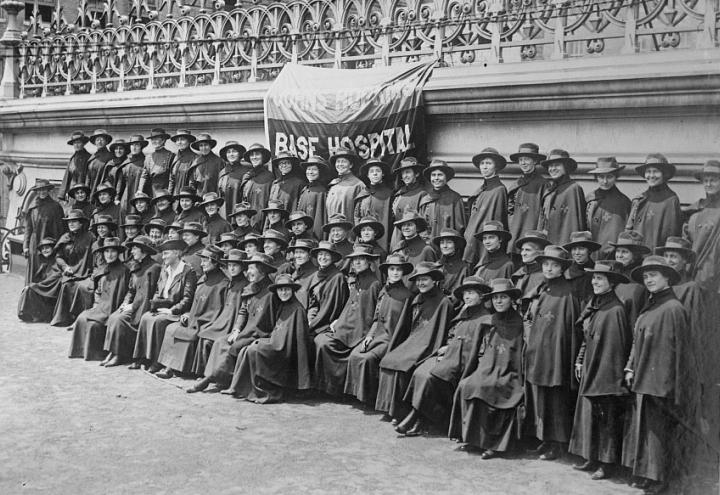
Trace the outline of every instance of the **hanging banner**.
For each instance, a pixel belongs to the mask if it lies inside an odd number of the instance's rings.
[[[381,158],[392,165],[406,156],[414,156],[424,162],[426,155],[426,137],[422,91],[432,72],[435,62],[366,69],[330,69],[291,64],[286,64],[264,98],[265,126],[270,149],[275,155],[283,151],[290,151],[304,160],[311,155],[319,155],[327,158],[332,150],[341,146],[354,149],[362,159]]]

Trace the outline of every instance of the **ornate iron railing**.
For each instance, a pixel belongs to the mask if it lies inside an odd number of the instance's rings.
[[[359,68],[432,58],[447,66],[541,60],[718,46],[718,0],[301,0],[265,5],[237,6],[229,11],[222,0],[193,6],[167,0],[152,11],[145,0],[135,0],[130,15],[120,16],[113,0],[107,0],[101,18],[87,13],[87,1],[81,0],[81,15],[70,24],[58,8],[49,27],[42,27],[36,12],[29,29],[17,43],[17,79],[20,97],[30,97],[211,85],[272,80],[287,61],[325,67]]]

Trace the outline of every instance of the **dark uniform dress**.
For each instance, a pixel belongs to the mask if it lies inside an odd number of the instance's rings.
[[[118,259],[112,263],[106,264],[102,273],[98,274],[95,283],[97,287],[95,294],[95,302],[92,308],[86,310],[79,314],[72,327],[72,335],[69,353],[70,358],[83,358],[87,360],[102,360],[107,353],[104,349],[104,343],[106,335],[106,324],[110,315],[119,307],[125,297],[130,280],[130,270]]]
[[[450,437],[480,448],[503,452],[509,449],[511,439],[519,437],[518,410],[522,406],[523,396],[522,358],[523,346],[523,325],[521,316],[513,309],[503,313],[496,313],[487,319],[489,323],[483,323],[479,338],[465,343],[474,345],[469,353],[469,362],[461,379],[454,397],[449,432]]]
[[[79,312],[72,314],[72,303],[78,284],[91,276],[93,269],[93,249],[94,235],[86,230],[75,234],[67,233],[62,235],[56,245],[56,259],[62,273],[68,268],[73,271],[73,275],[63,275],[59,282],[54,293],[53,309],[50,324],[54,326],[70,325]]]
[[[204,240],[207,245],[214,244],[218,241],[221,234],[232,231],[232,226],[218,213],[216,213],[211,216],[207,216],[204,220],[203,225],[203,229],[208,235]]]
[[[456,307],[462,304],[462,301],[458,301],[454,294],[455,289],[461,285],[463,280],[469,273],[469,269],[467,264],[462,258],[462,252],[456,251],[453,255],[449,256],[441,255],[439,263],[445,277],[441,284],[444,293],[453,303]]]
[[[234,210],[236,204],[242,202],[242,195],[241,186],[243,177],[250,171],[251,166],[245,165],[239,161],[235,162],[225,162],[224,166],[220,172],[218,180],[218,191],[220,195],[224,200],[225,211],[224,218],[229,219]]]
[[[164,146],[157,149],[150,154],[146,156],[141,177],[138,188],[138,190],[146,193],[152,198],[158,190],[168,190],[172,163],[176,155],[168,150]],[[133,195],[138,191],[133,191]]]
[[[157,286],[157,291],[150,304],[150,310],[144,313],[141,317],[135,342],[133,354],[133,360],[145,360],[154,364],[158,358],[167,326],[179,320],[180,315],[188,311],[191,307],[197,284],[197,276],[194,270],[185,263],[181,271],[170,280],[168,298],[164,298],[164,290],[168,280],[168,272],[165,266],[162,271]],[[162,314],[155,311],[161,308],[170,308],[170,314]]]
[[[517,289],[521,290],[520,303],[521,304],[520,313],[524,316],[529,306],[530,302],[537,289],[545,280],[540,263],[535,260],[530,263],[523,263],[521,267],[512,274],[510,278],[513,282]]]
[[[471,205],[470,216],[464,235],[467,242],[463,258],[471,267],[480,261],[484,261],[485,251],[482,246],[482,241],[475,236],[486,222],[492,220],[501,222],[503,226],[507,226],[507,190],[498,176],[483,180],[483,183],[473,196],[468,199]]]
[[[124,155],[120,157],[113,156],[110,160],[109,159],[106,163],[103,169],[101,181],[100,183],[106,182],[112,184],[117,190],[118,181],[120,170],[120,165],[125,162],[127,157],[128,156]]]
[[[614,185],[611,189],[605,190],[598,188],[586,196],[587,226],[592,235],[592,239],[599,243],[601,247],[597,254],[597,259],[601,260],[614,259],[614,247],[609,244],[616,241],[620,233],[624,231],[627,220],[631,207],[631,201]]]
[[[280,301],[276,295],[272,295],[270,303],[265,310],[265,316],[256,320],[262,332],[267,335],[256,339],[240,351],[230,387],[236,395],[258,403],[269,403],[281,401],[288,390],[308,390],[311,386],[311,373],[308,323],[305,309],[295,297],[285,302]]]
[[[189,311],[187,325],[180,322],[171,323],[167,326],[157,361],[164,366],[182,373],[190,373],[192,367],[197,345],[199,332],[215,321],[222,311],[227,288],[227,279],[222,271],[217,267],[202,276],[198,281],[192,304]]]
[[[317,266],[312,263],[312,261],[309,261],[300,266],[296,267],[294,263],[287,263],[285,269],[282,268],[278,270],[278,274],[285,273],[289,274],[296,283],[300,284],[300,288],[295,293],[296,297],[305,308],[309,308],[310,287],[313,277],[318,270]]]
[[[436,424],[447,424],[449,418],[455,390],[468,365],[476,358],[471,352],[476,346],[476,342],[480,337],[482,321],[489,319],[488,313],[483,304],[479,304],[471,307],[464,306],[456,317],[452,320],[446,343],[446,349],[443,356],[438,356],[436,352],[426,359],[414,370],[403,399],[405,403],[410,405],[425,418]]]
[[[64,231],[64,225],[63,220],[64,214],[62,206],[49,196],[42,200],[38,197],[35,197],[25,213],[23,249],[28,251],[27,265],[26,272],[25,283],[38,282],[40,279],[33,279],[33,275],[37,272],[37,265],[40,254],[38,248],[38,244],[43,238],[50,237],[57,239],[61,236]]]
[[[684,433],[678,423],[691,420],[697,396],[694,381],[691,341],[693,329],[689,328],[688,313],[675,296],[672,289],[668,289],[650,295],[649,299],[638,318],[633,333],[633,344],[626,368],[635,372],[630,391],[636,394],[623,441],[622,464],[632,469],[633,475],[657,481],[666,481],[668,477],[673,446],[678,444]]]
[[[568,175],[564,175],[556,180],[552,180],[542,199],[542,207],[537,229],[548,231],[547,237],[552,244],[563,245],[569,243],[572,232],[586,231],[586,208],[585,197],[582,187],[578,184]]]
[[[462,196],[445,184],[444,186],[437,190],[431,189],[421,198],[419,208],[419,213],[426,221],[428,225],[428,237],[433,238],[439,235],[441,230],[448,228],[456,230],[461,233],[465,231],[466,222],[465,211]]]
[[[637,197],[633,198],[631,209],[625,230],[635,230],[644,236],[644,244],[652,250],[656,247],[664,245],[668,237],[680,235],[682,227],[682,215],[678,195],[664,183],[657,186],[650,187]]]
[[[140,190],[139,188],[142,176],[144,172],[145,155],[142,153],[134,155],[130,155],[117,167],[115,175],[116,179],[115,186],[123,218],[128,214],[132,212],[132,206],[131,202],[135,195]]]
[[[177,212],[173,220],[166,225],[170,225],[174,222],[179,222],[182,224],[189,222],[197,222],[202,224],[205,220],[206,216],[205,212],[195,205],[186,210],[183,210],[178,207]]]
[[[351,221],[354,217],[354,209],[355,199],[365,188],[364,182],[351,173],[338,177],[330,181],[328,192],[326,199],[326,212],[328,219],[334,215],[341,214]]]
[[[528,410],[528,420],[526,425],[530,433],[540,440],[564,443],[568,442],[571,434],[575,399],[572,392],[574,385],[574,359],[579,349],[580,345],[574,326],[579,316],[579,302],[572,290],[572,284],[562,276],[557,278],[547,280],[538,288],[527,317],[530,326],[525,355],[526,384],[526,402]]]
[[[161,218],[168,226],[173,223],[177,215],[176,211],[171,207],[173,206],[169,206],[163,210],[161,210],[156,207],[155,210],[155,217]]]
[[[401,418],[407,415],[408,408],[403,399],[409,381],[417,365],[437,350],[445,340],[453,314],[452,304],[439,287],[435,287],[426,293],[421,293],[407,301],[390,341],[388,351],[380,363],[380,375],[375,409],[386,413],[395,418]]]
[[[49,305],[43,303],[39,294],[45,294],[50,289],[57,284],[57,281],[61,279],[62,274],[56,263],[56,258],[54,253],[50,257],[46,258],[41,255],[36,259],[32,280],[35,280],[25,286],[20,293],[18,304],[18,318],[24,321],[33,322],[50,321],[51,315],[52,303]],[[32,291],[33,295],[29,295]]]
[[[536,229],[542,209],[542,198],[548,186],[548,182],[537,167],[532,173],[522,175],[508,192],[508,225],[512,238],[508,245],[508,251],[512,253],[516,252],[515,243],[525,232]]]
[[[297,205],[301,192],[308,182],[291,171],[291,174],[283,175],[273,181],[271,186],[268,201],[273,200],[280,201],[288,212],[294,211]]]
[[[330,323],[339,317],[349,297],[349,291],[344,274],[333,264],[325,268],[320,268],[312,277],[308,289],[308,313],[310,336],[314,337],[329,330]]]
[[[573,287],[573,290],[577,297],[581,305],[581,307],[585,305],[593,295],[593,289],[591,284],[592,278],[592,273],[586,272],[584,268],[594,269],[594,263],[591,259],[588,263],[581,265],[574,261],[566,270],[564,274],[566,279],[570,281]]]
[[[98,149],[89,157],[88,162],[87,174],[85,180],[85,184],[89,187],[91,191],[95,191],[98,185],[100,185],[103,181],[103,174],[106,163],[113,158],[113,154],[109,151],[107,147],[103,147]]]
[[[313,231],[317,239],[320,240],[324,238],[324,233],[322,227],[327,223],[328,219],[326,208],[326,204],[328,189],[321,181],[313,181],[306,185],[301,191],[298,199],[297,208],[299,211],[303,211],[313,219]]]
[[[182,257],[184,262],[188,264],[195,272],[198,279],[203,276],[204,273],[201,266],[201,259],[199,253],[204,249],[204,245],[201,241],[194,244],[187,246],[184,252]]]
[[[376,239],[379,245],[385,250],[389,249],[389,243],[391,228],[391,202],[393,191],[388,185],[381,183],[377,185],[368,185],[361,191],[355,199],[354,212],[354,224],[358,224],[365,216],[374,216],[384,226],[384,232],[382,237]]]
[[[633,281],[631,277],[631,273],[633,269],[641,265],[642,261],[639,260],[621,268],[621,273],[631,280],[627,283],[618,284],[615,288],[616,294],[625,307],[630,327],[634,328],[635,322],[644,304],[647,297],[647,292],[644,286]]]
[[[395,283],[388,283],[379,292],[372,322],[366,337],[371,342],[366,346],[361,344],[354,347],[348,359],[344,393],[355,396],[359,400],[369,406],[375,406],[379,376],[379,364],[386,352],[392,335],[407,300],[414,296],[401,280]]]
[[[262,209],[266,208],[268,201],[274,177],[265,165],[254,167],[243,176],[241,187],[243,201],[248,202],[253,210],[257,212],[250,220],[253,227],[259,230],[263,227]]]
[[[700,200],[691,208],[695,211],[691,214],[685,229],[685,235],[692,244],[692,249],[696,254],[696,259],[694,264],[692,278],[700,284],[703,288],[716,294],[720,292],[720,249],[720,193]]]
[[[406,256],[408,262],[416,266],[421,262],[426,261],[437,261],[438,257],[436,252],[432,245],[427,243],[421,236],[417,235],[410,239],[402,239],[397,245],[393,247],[391,253],[395,253],[399,252]],[[409,274],[402,277],[403,281],[411,291],[416,292],[415,283],[409,280]]]
[[[251,226],[240,227],[235,224],[233,232],[237,238],[238,242],[242,241],[249,235],[254,235],[261,236],[261,233],[255,229]]]
[[[620,464],[622,449],[623,426],[629,399],[629,391],[624,385],[624,368],[632,343],[632,330],[629,324],[625,308],[614,292],[611,290],[605,294],[594,295],[583,311],[578,321],[578,325],[582,330],[584,340],[576,360],[576,365],[582,365],[582,376],[580,382],[572,435],[569,446],[569,451],[588,460],[612,464]]]
[[[426,188],[420,183],[416,181],[409,186],[402,184],[392,197],[391,210],[391,224],[395,221],[400,220],[405,212],[410,211],[420,211],[420,206],[422,198],[427,194]],[[392,232],[389,244],[389,249],[391,249],[403,238],[400,229],[391,225]]]
[[[216,155],[212,151],[206,155],[197,155],[188,172],[189,176],[189,186],[194,188],[200,197],[209,192],[218,192],[218,183],[220,172],[224,167],[224,163],[222,159]]]
[[[171,174],[169,179],[168,190],[172,196],[177,196],[181,191],[181,189],[190,185],[190,169],[197,155],[189,147],[178,151],[173,160],[171,166]]]
[[[349,282],[350,293],[342,311],[335,322],[333,330],[319,334],[314,338],[315,348],[315,388],[330,395],[341,395],[344,391],[349,357],[353,349],[362,342],[371,325],[378,296],[381,286],[380,282],[371,270],[367,269],[353,277],[353,281]]]
[[[475,266],[474,275],[479,277],[489,282],[496,278],[501,278],[510,279],[515,270],[514,264],[508,254],[500,250],[490,252],[484,251],[486,254],[480,262]]]
[[[65,171],[58,195],[58,198],[62,199],[66,198],[69,190],[75,184],[85,183],[87,174],[88,164],[91,155],[84,147],[80,151],[74,152],[69,161]]]
[[[129,287],[121,306],[127,304],[131,305],[130,309],[126,311],[117,310],[111,314],[107,321],[107,330],[103,349],[123,360],[132,358],[137,333],[137,329],[143,314],[150,309],[150,300],[157,290],[157,285],[161,270],[161,265],[154,261],[151,256],[147,256],[139,263],[130,264],[131,276]]]
[[[120,224],[122,214],[119,205],[115,204],[112,200],[107,203],[101,204],[96,201],[91,217],[91,226],[98,221],[98,217],[102,215],[107,215],[111,217],[115,223]]]

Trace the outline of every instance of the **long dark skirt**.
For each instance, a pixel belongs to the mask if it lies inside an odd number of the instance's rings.
[[[204,376],[214,382],[219,384],[226,385],[230,384],[232,380],[238,356],[242,349],[252,341],[245,340],[241,341],[237,341],[232,344],[228,343],[226,338],[221,338],[214,342],[207,358],[207,362],[204,369]]]
[[[243,347],[239,352],[230,388],[236,396],[258,403],[273,403],[282,401],[284,397],[284,389],[265,380],[256,374],[259,346],[254,344]],[[278,363],[283,365],[286,363]]]
[[[314,339],[315,345],[315,388],[328,394],[336,396],[341,395],[344,391],[349,357],[352,351],[352,348],[347,347],[328,332],[317,335]]]
[[[146,360],[152,363],[157,361],[159,356],[165,333],[167,326],[174,322],[178,321],[179,317],[174,315],[156,314],[146,312],[141,318],[134,347],[133,358]]]
[[[502,452],[507,451],[518,430],[517,425],[517,408],[503,409],[496,409],[480,399],[472,399],[468,400],[458,399],[460,406],[460,411],[462,419],[461,440],[465,443],[484,449]]]
[[[410,412],[410,408],[403,400],[411,375],[407,373],[398,371],[380,368],[377,398],[376,400],[375,409],[386,413],[394,418],[402,419]]]
[[[71,280],[62,283],[54,307],[50,324],[52,326],[66,326],[72,324],[79,313],[72,313],[71,310],[72,304],[79,281]]]
[[[376,402],[379,378],[379,363],[387,352],[388,342],[383,342],[378,345],[370,348],[367,352],[363,352],[362,345],[355,347],[350,354],[348,361],[347,371],[345,382],[344,393],[355,396],[360,401],[370,406],[374,406]]]
[[[104,349],[110,352],[121,360],[126,360],[132,358],[138,330],[132,325],[133,315],[131,311],[123,312],[119,310],[110,315],[107,324],[107,330],[104,345]]]
[[[191,369],[192,374],[200,376],[204,376],[205,371],[208,361],[209,356],[213,347],[215,341],[211,339],[200,338],[197,343]],[[226,335],[219,339],[221,340],[226,339]]]
[[[629,397],[606,396],[592,397],[578,396],[572,433],[569,446],[569,452],[589,460],[612,464],[621,463],[623,430]]]
[[[94,302],[94,285],[90,278],[77,282],[70,307],[70,315],[78,315],[83,311],[92,307]]]
[[[175,339],[175,332],[184,329],[179,323],[168,325],[166,329],[160,351],[157,361],[164,366],[165,366],[181,373],[190,373],[191,371],[197,343],[197,339],[192,341]]]
[[[563,387],[547,387],[535,385],[527,382],[525,390],[525,399],[527,407],[526,427],[529,435],[534,436],[542,441],[550,441],[562,443],[569,442],[572,430],[573,412],[574,401],[570,390]]]
[[[82,312],[74,322],[72,329],[72,337],[69,352],[69,358],[83,358],[87,361],[104,359],[107,353],[103,348],[105,339],[106,329],[105,323],[87,319],[86,314]]]
[[[31,322],[48,322],[51,320],[55,303],[55,298],[42,296],[35,291],[32,286],[28,286],[22,289],[18,303],[18,316],[22,321]]]
[[[671,400],[641,394],[637,394],[629,412],[623,441],[622,464],[627,467],[632,469],[632,475],[658,481],[666,481],[669,473],[672,444],[678,437],[678,424],[673,414],[674,408]]]
[[[403,399],[426,418],[435,423],[442,423],[447,422],[452,404],[455,386],[430,374],[437,363],[437,358],[433,356],[422,363],[414,370]]]

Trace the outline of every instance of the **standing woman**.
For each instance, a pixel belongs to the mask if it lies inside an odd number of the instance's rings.
[[[206,218],[205,212],[196,204],[200,201],[200,198],[197,194],[195,189],[191,187],[184,187],[176,197],[177,203],[176,214],[173,222],[179,222],[182,224],[189,222],[205,223],[204,222]]]
[[[93,203],[95,207],[93,210],[91,218],[91,225],[95,223],[100,216],[108,216],[112,218],[115,223],[119,223],[121,218],[121,210],[119,205],[115,203],[116,190],[110,183],[102,183],[96,190],[93,195]]]
[[[399,186],[392,198],[391,211],[391,221],[393,222],[401,218],[406,210],[419,211],[422,198],[427,194],[422,173],[424,166],[418,162],[415,157],[407,157],[402,159],[393,172],[395,179]],[[389,248],[392,249],[401,240],[402,235],[399,229],[392,229],[392,234],[389,241]]]
[[[188,172],[190,186],[195,188],[198,195],[202,196],[210,192],[217,193],[218,189],[218,181],[220,172],[224,166],[222,160],[211,150],[217,145],[217,141],[213,139],[209,134],[198,134],[197,138],[191,145],[192,149],[198,153]]]
[[[218,192],[225,202],[225,213],[223,217],[229,220],[233,213],[235,205],[242,202],[242,195],[241,186],[243,177],[250,171],[251,166],[241,160],[247,149],[236,141],[227,141],[224,147],[220,149],[219,156],[224,161],[224,166],[220,173],[218,183]]]
[[[547,170],[550,176],[551,182],[542,200],[542,209],[538,223],[538,229],[547,231],[549,240],[554,244],[559,245],[566,244],[569,240],[572,232],[586,230],[586,208],[585,197],[582,187],[569,176],[577,169],[577,162],[569,156],[566,150],[556,149],[551,151],[547,159],[541,163]]]
[[[42,297],[56,285],[61,276],[56,260],[54,249],[57,241],[53,238],[49,237],[39,241],[37,248],[39,252],[34,267],[34,271],[26,285],[21,291],[18,302],[18,319],[31,323],[50,320],[49,310],[53,307],[43,303]],[[27,295],[32,291],[33,295]]]
[[[510,155],[510,159],[519,165],[522,174],[508,192],[508,200],[509,230],[512,236],[509,248],[510,253],[518,254],[518,249],[514,244],[525,232],[536,229],[541,211],[542,199],[548,184],[541,171],[540,162],[546,159],[546,155],[539,153],[539,145],[532,143],[524,143],[519,146],[518,152]]]
[[[104,181],[103,174],[106,163],[112,159],[112,154],[107,147],[113,140],[112,136],[102,129],[96,129],[89,138],[89,142],[96,147],[96,151],[89,157],[87,173],[85,183],[93,190]]]
[[[446,184],[454,177],[456,171],[443,160],[433,160],[423,172],[424,176],[431,186],[426,195],[421,199],[419,213],[425,220],[427,224],[428,236],[432,238],[438,235],[443,228],[451,228],[459,232],[464,232],[466,224],[465,211],[462,196]],[[396,220],[395,225],[399,225]]]
[[[508,253],[507,244],[511,240],[511,235],[509,231],[505,230],[501,222],[492,220],[484,223],[479,232],[475,234],[476,238],[481,241],[484,254],[474,268],[474,274],[486,280],[492,280],[498,278],[505,279],[509,279],[514,271],[514,265]]]
[[[489,221],[499,221],[504,228],[507,224],[507,191],[497,174],[507,166],[507,160],[493,148],[486,148],[481,152],[473,157],[472,162],[479,169],[483,183],[469,199],[470,208],[470,216],[465,233],[465,238],[467,242],[463,258],[469,265],[473,266],[487,257],[481,247],[481,241],[475,236],[485,223]]]
[[[156,190],[168,189],[172,163],[176,155],[165,148],[166,141],[171,136],[161,128],[153,128],[148,138],[154,149],[152,153],[146,156],[143,173],[138,186],[138,190],[141,190],[151,196]],[[136,191],[132,190],[131,195]]]
[[[692,244],[692,248],[697,256],[693,267],[692,278],[696,281],[705,289],[716,294],[720,291],[720,268],[717,262],[720,257],[720,160],[709,160],[705,164],[701,172],[694,177],[703,184],[706,196],[695,203],[692,207],[692,213],[686,225],[685,235]]]
[[[682,430],[692,417],[688,415],[697,399],[692,369],[693,361],[690,341],[692,332],[687,311],[676,297],[671,286],[679,281],[679,275],[661,256],[649,256],[632,273],[634,281],[645,285],[650,294],[649,299],[638,318],[634,327],[632,348],[625,369],[625,383],[635,395],[635,399],[624,441],[622,460],[623,465],[632,469],[633,475],[639,479],[634,485],[651,493],[658,493],[666,488],[673,459],[673,446],[677,445]]]
[[[271,152],[262,145],[258,143],[254,143],[248,149],[243,157],[253,167],[245,175],[242,180],[241,187],[243,201],[249,203],[253,210],[260,213],[267,205],[274,177],[266,165],[271,157]],[[252,226],[260,232],[263,228],[263,218],[256,213],[251,220]]]
[[[360,177],[366,181],[366,187],[355,197],[354,220],[356,226],[365,216],[375,216],[383,226],[383,233],[376,240],[380,247],[387,251],[389,238],[388,234],[391,216],[391,202],[393,190],[387,183],[391,176],[389,165],[377,158],[370,158],[360,169]]]
[[[155,217],[162,219],[168,226],[173,223],[175,219],[176,213],[172,206],[174,196],[170,194],[168,190],[157,190],[151,201],[151,205],[155,211]]]
[[[678,195],[666,184],[672,179],[676,172],[675,166],[669,163],[665,155],[654,153],[647,156],[644,164],[635,168],[637,174],[643,176],[649,188],[637,197],[633,198],[631,209],[625,230],[635,230],[644,236],[645,243],[651,250],[656,247],[664,245],[668,237],[681,235],[682,215]]]
[[[409,406],[402,400],[413,372],[420,363],[439,349],[445,340],[453,315],[452,303],[442,292],[440,285],[443,274],[434,262],[420,262],[408,279],[415,283],[419,294],[412,299],[407,300],[390,341],[388,351],[380,363],[380,375],[375,409],[384,412],[386,416],[399,420],[404,419],[409,412]]]
[[[192,164],[197,156],[191,148],[191,145],[196,139],[189,130],[184,129],[176,130],[176,134],[170,138],[175,144],[178,149],[171,165],[171,172],[167,191],[172,195],[177,195],[183,187],[189,186],[190,176],[189,174]]]
[[[310,336],[314,337],[322,333],[329,332],[331,323],[337,319],[342,311],[349,296],[349,292],[345,277],[336,264],[342,260],[342,255],[337,251],[332,243],[327,241],[320,241],[317,247],[312,249],[311,253],[318,265],[318,269],[309,282],[307,311],[308,315]]]
[[[327,163],[321,156],[311,156],[299,165],[304,169],[307,183],[302,189],[298,198],[297,209],[304,212],[313,219],[313,230],[315,237],[319,240],[323,239],[323,226],[327,223],[328,217],[327,212],[325,207],[328,193],[327,184],[330,180],[331,174]]]
[[[623,426],[628,402],[628,391],[625,386],[623,369],[629,355],[632,342],[632,332],[625,308],[614,290],[618,283],[627,283],[628,279],[619,273],[620,263],[611,261],[597,262],[594,268],[585,268],[586,272],[591,274],[593,295],[581,314],[577,324],[583,335],[583,343],[575,361],[575,374],[579,381],[579,388],[572,435],[569,446],[570,453],[583,457],[586,461],[574,469],[592,472],[592,480],[606,479],[611,468],[621,462]]]
[[[102,174],[101,183],[107,182],[114,185],[117,188],[122,166],[125,162],[130,150],[129,144],[123,139],[117,139],[108,147],[111,154],[110,158],[106,163]]]
[[[84,184],[75,184],[69,189],[68,194],[69,197],[72,201],[73,209],[78,209],[83,211],[86,216],[90,217],[94,208],[93,204],[90,202],[91,192],[90,187]]]
[[[490,292],[484,297],[491,300],[495,313],[483,320],[478,336],[469,343],[470,360],[464,371],[455,394],[448,437],[458,439],[468,445],[467,450],[482,450],[481,459],[491,459],[508,450],[519,429],[518,409],[523,403],[523,370],[522,366],[523,342],[523,321],[513,303],[522,295],[509,279],[497,278],[490,283]]]
[[[117,195],[120,202],[120,208],[123,216],[132,212],[132,200],[137,192],[141,190],[139,187],[142,175],[144,171],[144,165],[146,157],[142,150],[149,144],[141,135],[135,135],[130,137],[128,143],[125,147],[126,151],[129,150],[129,154],[124,161],[117,166],[115,175]],[[119,145],[112,145],[112,148],[117,155]]]
[[[634,231],[628,231],[619,233],[617,242],[610,243],[615,250],[615,260],[620,263],[619,272],[627,278],[627,283],[621,283],[617,284],[615,291],[626,309],[627,315],[631,328],[633,328],[638,315],[645,301],[645,289],[643,284],[636,282],[631,279],[631,274],[633,270],[641,265],[643,258],[651,253],[650,249],[644,245],[644,239],[642,235]]]
[[[301,192],[307,183],[304,176],[301,171],[299,158],[295,155],[289,152],[280,152],[271,162],[275,179],[272,184],[269,197],[268,202],[273,200],[283,202],[288,213],[295,210]]]
[[[462,258],[466,240],[458,231],[448,228],[442,230],[432,241],[440,255],[438,262],[443,272],[444,276],[442,287],[444,294],[449,297],[455,307],[462,305],[462,298],[457,298],[455,294],[456,289],[463,283],[463,281],[470,271],[468,266]]]
[[[79,183],[85,183],[87,174],[88,162],[91,155],[85,148],[85,144],[89,142],[89,138],[81,131],[74,131],[66,144],[73,146],[74,153],[70,158],[64,174],[60,190],[58,196],[59,200],[67,200],[69,188],[74,184]]]
[[[596,163],[596,168],[587,172],[593,175],[599,187],[586,196],[587,212],[587,225],[593,239],[601,245],[596,258],[602,260],[613,259],[613,247],[609,244],[616,240],[618,235],[624,230],[631,207],[630,199],[618,190],[616,184],[621,172],[625,167],[619,165],[615,157],[599,157]]]
[[[343,147],[336,149],[330,158],[330,165],[335,168],[338,177],[330,181],[326,204],[327,214],[328,218],[338,214],[342,214],[348,219],[354,219],[354,209],[355,199],[363,190],[365,186],[361,180],[353,174],[353,169],[359,165],[359,158],[355,151]]]
[[[41,240],[50,237],[57,239],[61,236],[64,230],[63,219],[64,213],[61,205],[50,196],[50,191],[55,187],[47,179],[37,179],[36,184],[30,191],[36,194],[25,214],[23,249],[23,256],[27,258],[27,267],[25,280],[26,284],[37,281],[32,279],[36,271],[39,252],[39,244]]]

